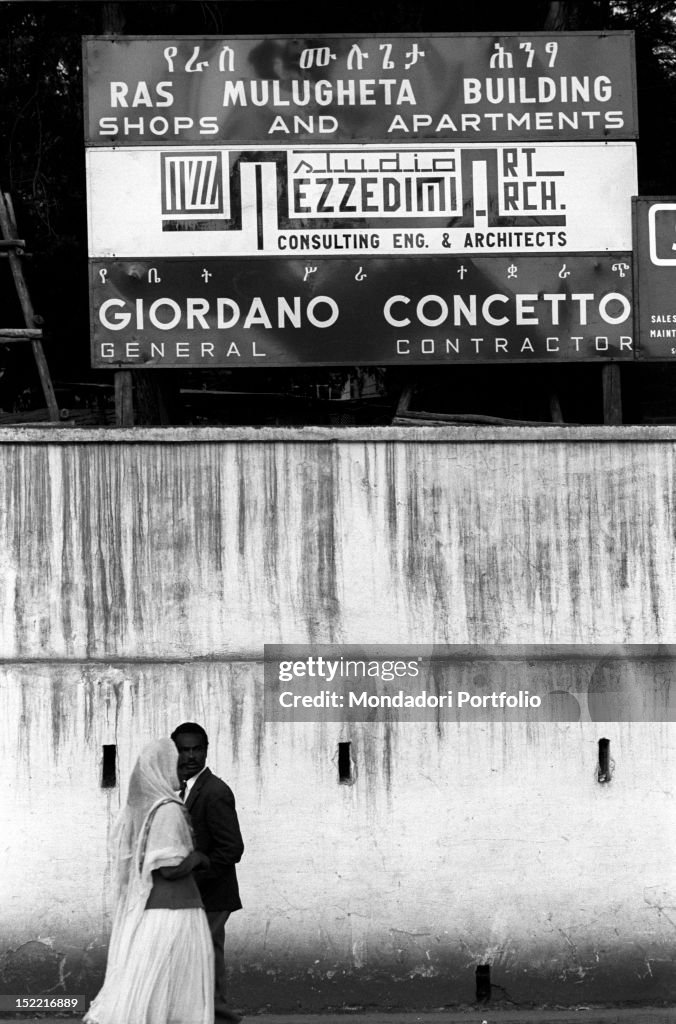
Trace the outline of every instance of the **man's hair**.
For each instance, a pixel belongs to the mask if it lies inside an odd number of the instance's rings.
[[[204,741],[205,747],[208,747],[208,737],[206,732],[202,726],[193,722],[186,722],[179,725],[171,734],[171,738],[176,744],[177,738],[180,734],[192,733],[201,735]]]

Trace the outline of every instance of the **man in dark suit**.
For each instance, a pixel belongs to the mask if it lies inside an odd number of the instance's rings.
[[[226,973],[224,955],[224,927],[231,913],[241,908],[235,864],[240,861],[244,848],[236,812],[234,795],[229,787],[206,767],[208,740],[205,730],[197,723],[187,722],[177,726],[171,737],[178,750],[178,776],[181,783],[180,794],[190,815],[194,833],[196,849],[209,858],[209,866],[195,870],[195,877],[210,926],[215,956],[215,1020],[237,1023],[242,1018],[226,1007]]]

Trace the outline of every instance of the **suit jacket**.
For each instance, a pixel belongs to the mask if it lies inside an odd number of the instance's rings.
[[[190,815],[194,833],[196,849],[208,856],[210,860],[210,868],[195,870],[195,877],[206,911],[233,911],[241,908],[235,864],[240,861],[244,848],[236,812],[234,795],[229,787],[206,767],[191,788],[185,805]]]

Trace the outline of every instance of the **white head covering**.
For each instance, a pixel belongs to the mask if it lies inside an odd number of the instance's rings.
[[[174,791],[179,785],[176,768],[178,753],[171,739],[160,739],[146,746],[142,751],[130,776],[127,802],[116,823],[112,839],[117,871],[120,900],[125,900],[129,904],[141,901],[144,907],[152,885],[152,871],[161,866],[176,866],[193,848],[188,816],[183,804],[176,796]]]

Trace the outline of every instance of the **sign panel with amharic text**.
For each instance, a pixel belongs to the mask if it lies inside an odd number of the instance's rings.
[[[154,143],[206,143],[409,142],[419,140],[442,142],[627,140],[637,138],[633,37],[631,33],[555,33],[518,34],[273,37],[90,37],[85,40],[87,145],[146,145]]]
[[[308,262],[296,259],[114,260],[93,260],[91,267],[93,357],[95,366],[173,367],[192,364],[204,367],[247,366],[394,364],[403,365],[444,363],[624,360],[633,359],[631,259],[625,252],[592,257],[444,257],[330,258]]]

